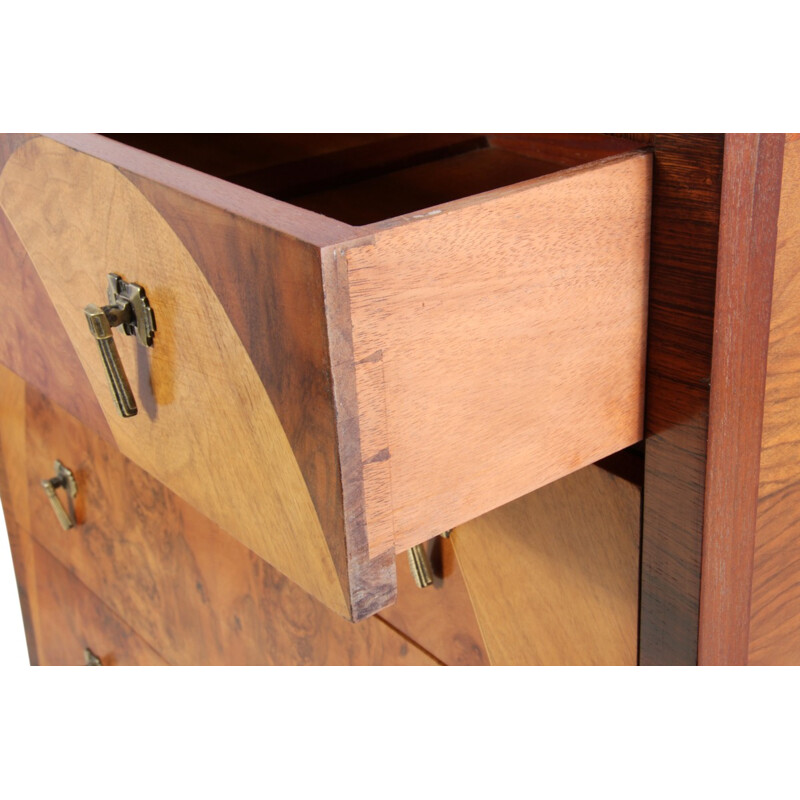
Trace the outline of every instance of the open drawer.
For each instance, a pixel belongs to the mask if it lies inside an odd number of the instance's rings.
[[[355,620],[375,612],[395,599],[395,554],[631,444],[642,437],[651,157],[630,142],[605,136],[287,135],[238,136],[3,135],[0,139],[0,243],[3,286],[0,360],[107,439],[167,487],[333,609]],[[109,273],[143,288],[156,322],[150,346],[115,326],[101,333],[87,326],[87,305],[116,323],[106,299]],[[123,373],[138,413],[123,418],[118,409]],[[117,372],[109,352],[107,333],[119,352]],[[109,362],[118,402],[109,390]]]

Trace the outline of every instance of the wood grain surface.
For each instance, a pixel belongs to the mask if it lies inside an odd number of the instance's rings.
[[[224,309],[188,251],[146,198],[114,166],[81,154],[48,139],[38,138],[25,143],[10,157],[0,177],[0,204],[13,224],[49,294],[95,392],[120,450],[283,572],[344,616],[350,612],[320,522],[294,455],[270,399]],[[156,315],[158,330],[152,351],[142,350],[133,337],[116,337],[128,375],[137,375],[142,412],[134,418],[120,419],[113,405],[95,342],[87,332],[82,310],[86,303],[102,301],[109,270],[145,286]]]
[[[347,262],[366,515],[371,552],[380,553],[391,541],[399,552],[639,440],[642,434],[650,183],[650,157],[637,152],[452,204],[416,219],[402,217],[367,243],[362,240],[342,249]]]
[[[12,372],[0,365],[0,493],[15,573],[30,663],[37,664],[38,658],[35,635],[37,614],[33,557],[30,538],[27,532],[30,523],[27,476],[24,467],[26,456],[26,387],[24,381]]]
[[[337,421],[329,352],[325,303],[334,304],[334,289],[323,290],[320,249],[245,219],[197,202],[192,198],[132,174],[125,173],[165,219],[204,274],[234,328],[268,394],[306,484],[353,617],[357,620],[394,601],[396,591],[393,551],[371,561],[357,557],[366,547],[358,538],[367,535],[345,525]],[[349,330],[349,318],[340,323]]]
[[[488,657],[474,610],[450,540],[438,537],[425,545],[430,557],[433,570],[433,585],[422,589],[416,586],[411,573],[406,552],[397,557],[398,595],[396,604],[382,610],[378,615],[444,663],[449,665],[466,666],[488,665]]]
[[[591,465],[454,530],[451,538],[483,635],[491,664],[514,665],[634,665],[637,657],[637,635],[640,493],[638,487]]]
[[[348,240],[359,232],[351,226],[209,175],[96,134],[66,134],[50,133],[48,138],[144,178],[174,189],[195,199],[303,241],[320,247]]]
[[[324,606],[223,531],[100,438],[37,391],[28,390],[28,478],[31,490],[33,536],[171,664],[248,664],[427,665],[439,662],[376,617],[354,625]],[[42,472],[50,469],[57,456],[75,472],[79,490],[76,500],[77,527],[67,532],[61,529],[38,483]]]
[[[748,660],[748,635],[761,450],[768,340],[784,144],[784,134],[727,134],[725,138],[709,412],[705,505],[703,525],[698,664],[746,664]]]
[[[748,659],[751,664],[800,665],[800,139],[791,135],[786,137],[780,200],[768,351],[758,494],[758,515],[756,527],[749,623]]]
[[[36,584],[34,552],[34,541],[25,529],[7,513],[5,518],[17,589],[26,641],[29,663],[34,666],[40,663],[37,640],[39,628],[39,611]]]
[[[484,147],[479,149],[473,149],[434,161],[418,164],[345,185],[294,197],[293,202],[302,207],[343,221],[356,226],[361,226],[429,208],[466,197],[524,181],[554,172],[559,168],[548,161],[539,160],[510,150]]]
[[[25,460],[25,382],[14,373],[0,365],[0,495],[6,518],[12,518],[27,529],[29,524],[28,486],[24,471],[20,466]]]
[[[646,437],[643,513],[640,647],[640,664],[664,665],[697,663],[701,555],[708,433],[708,415],[724,141],[722,135],[657,134],[654,138],[653,203],[652,212],[645,427]]]
[[[0,208],[0,268],[2,272],[2,290],[0,294],[0,363],[11,369],[27,382],[57,399],[62,406],[83,420],[108,439],[112,439],[111,431],[88,379],[42,282],[17,235],[4,213]]]
[[[145,642],[42,547],[34,543],[36,571],[36,589],[39,606],[39,622],[38,635],[40,662],[41,666],[85,666],[85,648],[100,659],[102,666],[163,666],[167,663]]]
[[[303,159],[279,164],[247,173],[234,175],[229,179],[238,184],[280,199],[296,202],[296,197],[315,192],[319,192],[372,178],[377,175],[435,161],[455,154],[472,151],[486,146],[485,137],[473,134],[405,134],[386,136],[345,148],[330,149]],[[338,213],[331,213],[332,218],[343,219]]]
[[[194,133],[106,133],[107,137],[168,160],[214,176],[229,178],[258,171],[299,169],[303,165],[329,157],[333,160],[351,152],[371,148],[391,148],[402,135],[394,134],[354,133]]]
[[[554,169],[563,169],[631,151],[641,146],[637,141],[606,134],[544,133],[531,134],[527,133],[502,133],[488,135],[488,141],[490,145],[526,155],[550,163]]]

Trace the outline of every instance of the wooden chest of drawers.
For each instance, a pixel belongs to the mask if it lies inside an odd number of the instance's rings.
[[[689,525],[676,536],[669,515],[705,497],[715,478],[699,486],[687,472],[711,459],[691,445],[675,458],[672,435],[686,436],[679,372],[710,364],[727,332],[696,340],[693,353],[676,352],[697,319],[720,322],[725,303],[702,304],[708,272],[713,293],[728,259],[772,268],[784,140],[729,138],[725,158],[738,151],[757,153],[750,169],[724,161],[721,137],[274,135],[252,136],[7,136],[0,138],[0,482],[33,662],[331,664],[633,663],[697,661],[699,557],[691,549],[713,543],[706,499],[699,531]],[[761,181],[772,203],[742,210],[724,181]],[[413,586],[404,552],[419,545],[432,561],[432,586]],[[696,248],[672,275],[669,252],[693,235]],[[64,477],[42,488],[58,459],[78,485],[74,498]],[[663,487],[671,483],[671,508],[658,513]],[[696,583],[675,588],[697,563]],[[650,351],[645,359],[649,275]]]

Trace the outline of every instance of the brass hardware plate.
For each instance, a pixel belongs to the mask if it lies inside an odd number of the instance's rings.
[[[142,286],[124,281],[119,275],[109,273],[107,292],[109,305],[101,307],[93,304],[87,305],[84,310],[90,330],[98,345],[116,407],[124,418],[137,415],[138,409],[113,338],[113,327],[121,326],[126,335],[134,335],[143,346],[152,347],[156,327],[155,316]]]
[[[86,666],[102,666],[102,661],[90,648],[86,647],[84,650],[84,662]]]
[[[154,313],[150,305],[144,289],[137,284],[125,282],[119,275],[111,273],[107,276],[108,280],[107,295],[110,306],[120,308],[126,315],[119,322],[127,335],[135,335],[143,346],[152,347],[156,325]],[[126,312],[129,305],[131,312]]]
[[[77,485],[73,473],[57,459],[54,465],[55,474],[53,478],[42,480],[41,484],[50,502],[56,516],[65,531],[77,525],[72,500],[77,496]],[[64,509],[56,493],[57,488],[64,488],[68,496],[68,510]]]

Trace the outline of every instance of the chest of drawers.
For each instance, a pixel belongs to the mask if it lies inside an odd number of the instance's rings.
[[[771,300],[779,214],[790,214],[794,140],[770,137],[502,135],[10,136],[0,138],[2,427],[2,493],[33,662],[172,663],[696,663],[703,646],[701,599],[733,629],[736,609],[721,608],[699,567],[736,561],[725,535],[755,540],[762,433],[769,436],[763,387],[774,335],[762,303]],[[731,479],[750,487],[750,506],[726,511],[740,528],[717,522]],[[407,550],[431,559],[432,586],[417,589],[407,572]],[[761,380],[761,402],[744,408],[730,399]],[[748,576],[729,576],[750,595],[759,581],[757,557]]]

